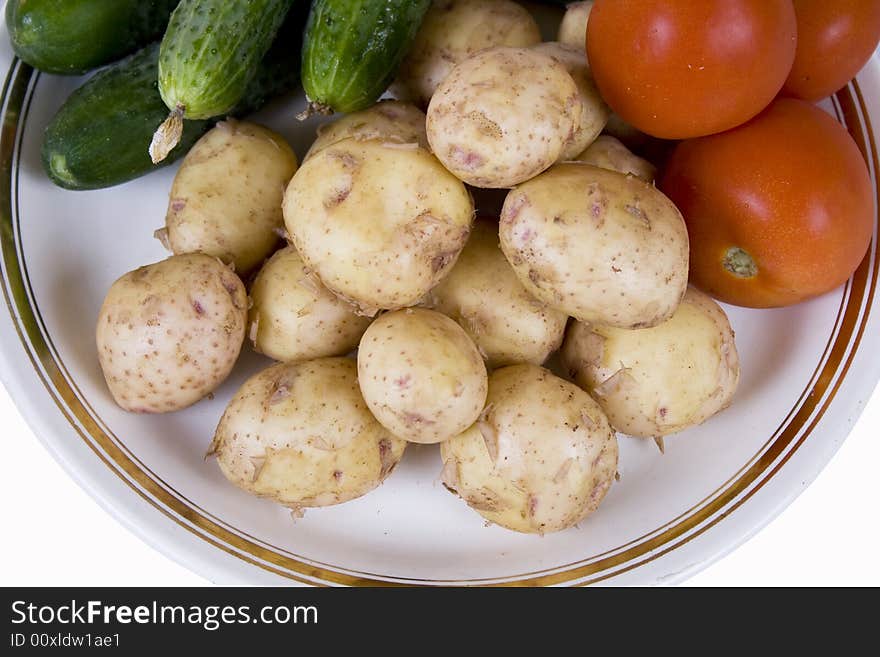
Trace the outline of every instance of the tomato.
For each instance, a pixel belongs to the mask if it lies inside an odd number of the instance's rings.
[[[785,95],[815,101],[830,95],[846,85],[866,63],[876,48],[880,39],[880,0],[794,0],[798,31],[798,44],[793,67],[783,89]]]
[[[662,175],[661,188],[680,209],[686,221],[691,242],[691,282],[722,301],[748,307],[772,307],[790,305],[830,291],[846,281],[862,261],[872,238],[875,216],[872,185],[864,159],[844,127],[819,108],[799,99],[779,99],[754,120],[729,132],[679,143]]]
[[[796,44],[796,20],[791,0],[596,0],[588,24],[586,45],[593,74],[602,96],[623,119],[645,133],[665,139],[681,139],[717,133],[742,124],[762,111],[780,91],[794,61]]]

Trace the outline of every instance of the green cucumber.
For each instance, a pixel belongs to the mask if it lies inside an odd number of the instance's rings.
[[[8,0],[6,7],[6,24],[14,51],[24,62],[43,72],[61,74],[80,74],[113,61],[132,52],[158,38],[166,28],[171,13],[179,0]]]
[[[161,96],[171,114],[155,133],[149,152],[154,163],[165,158],[181,137],[184,119],[204,119],[229,112],[242,98],[260,62],[272,43],[294,0],[182,0],[172,15],[160,49],[158,79]]]
[[[430,0],[314,0],[307,24],[303,45],[302,68],[303,83],[310,106],[299,118],[305,118],[312,113],[352,112],[364,109],[376,102],[389,86],[412,43],[430,4]]]
[[[50,179],[58,186],[73,190],[85,190],[105,188],[134,179],[170,163],[183,156],[214,121],[210,120],[187,121],[183,129],[180,143],[160,165],[153,164],[145,149],[157,124],[167,115],[167,109],[157,89],[159,43],[155,43],[132,56],[100,71],[69,97],[46,129],[42,146],[42,164]],[[272,98],[293,89],[298,82],[299,50],[304,15],[292,11],[272,47],[262,61],[243,98],[230,114],[241,117],[257,110]]]

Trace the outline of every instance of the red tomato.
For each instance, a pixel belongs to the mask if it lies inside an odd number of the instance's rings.
[[[794,7],[797,15],[798,43],[794,65],[782,91],[785,95],[813,101],[829,96],[844,86],[855,76],[868,60],[880,41],[880,0],[794,0]]]
[[[623,119],[645,133],[661,138],[676,139],[714,134],[744,123],[762,111],[780,91],[794,60],[796,44],[796,20],[791,0],[596,0],[588,23],[587,48],[592,71],[602,96]]]
[[[845,128],[819,108],[798,99],[779,99],[757,118],[729,132],[679,143],[662,177],[661,188],[679,208],[686,220],[691,243],[691,282],[721,300],[741,306],[766,307],[790,305],[834,289],[846,281],[862,261],[872,237],[875,219],[872,185],[863,156]]]

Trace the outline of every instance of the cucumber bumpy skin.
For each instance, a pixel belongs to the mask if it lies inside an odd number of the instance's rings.
[[[41,71],[56,74],[77,75],[116,60],[159,38],[167,26],[171,14],[178,0],[8,0],[5,14],[7,28],[14,51],[26,63]]]
[[[158,78],[160,95],[171,113],[155,132],[149,148],[150,157],[154,163],[162,161],[182,137],[184,119],[203,119],[227,113],[240,101],[259,63],[271,45],[294,0],[251,0],[247,2],[223,0],[182,0],[172,15],[160,49]]]
[[[159,46],[157,41],[131,56],[100,71],[68,98],[45,130],[41,153],[44,168],[50,179],[58,186],[73,190],[95,189],[114,185],[137,176],[146,168],[154,168],[143,147],[149,141],[157,116],[160,121],[167,111],[156,87]],[[180,142],[163,164],[172,162],[189,150],[210,125],[207,121],[187,122]]]
[[[302,120],[315,113],[352,112],[364,109],[376,102],[387,89],[414,40],[415,36],[430,5],[430,0],[314,0],[309,17],[303,44],[302,76],[309,107],[297,117]]]
[[[181,142],[161,164],[153,164],[144,147],[149,142],[155,127],[168,113],[159,93],[157,81],[159,46],[157,42],[137,53],[100,71],[69,97],[45,130],[42,147],[42,164],[48,176],[56,185],[69,190],[88,190],[106,188],[137,178],[181,158],[215,120],[187,121],[183,129]],[[265,56],[240,103],[229,113],[234,116],[244,116],[258,110],[271,99],[293,89],[299,80],[300,44],[306,12],[297,9],[290,13],[270,50]]]

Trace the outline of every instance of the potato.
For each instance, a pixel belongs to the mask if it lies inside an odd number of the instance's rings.
[[[587,26],[594,2],[588,1],[573,2],[567,5],[565,14],[559,28],[557,40],[562,43],[576,47],[582,50],[585,48]]]
[[[297,157],[282,137],[263,126],[229,119],[218,124],[198,141],[186,156],[176,176],[171,190],[165,228],[157,232],[157,237],[175,254],[200,252],[217,257],[234,266],[236,271],[245,274],[257,267],[275,250],[283,223],[281,204],[285,187],[297,169]]]
[[[473,340],[491,368],[520,363],[542,364],[561,344],[568,318],[566,314],[549,308],[526,291],[498,246],[498,225],[494,221],[479,219],[475,224],[469,241],[448,277],[428,294],[428,304],[436,310],[456,320]]]
[[[671,201],[651,185],[633,177],[580,163],[564,163],[513,190],[506,197],[500,221],[501,248],[525,288],[541,301],[582,321],[625,328],[642,328],[656,325],[670,318],[684,295],[687,285],[689,253],[688,235],[681,215]]]
[[[555,42],[548,42],[536,46],[535,50],[551,57],[566,68],[578,87],[582,106],[580,126],[568,139],[559,160],[570,160],[575,158],[594,142],[604,128],[611,111],[602,98],[592,78],[583,45],[575,47]]]
[[[228,376],[239,354],[244,339],[247,304],[245,288],[239,278],[226,266],[215,258],[201,254],[184,254],[126,273],[112,285],[102,305],[97,324],[96,339],[100,365],[113,398],[125,410],[142,413],[158,413],[179,410],[195,403],[215,390]]]
[[[484,407],[487,391],[487,375],[484,363],[475,345],[460,326],[442,314],[422,308],[410,308],[380,315],[366,331],[358,350],[358,375],[361,391],[368,406],[379,422],[397,436],[412,442],[429,444],[443,441],[462,432],[478,418]]]
[[[355,348],[370,322],[368,318],[357,315],[352,307],[328,291],[305,266],[296,250],[290,246],[275,253],[260,270],[251,288],[251,307],[249,313],[249,334],[255,350],[279,361],[292,362],[346,354]]]
[[[294,176],[285,195],[283,209],[289,235],[306,264],[332,292],[356,305],[360,313],[373,316],[379,309],[395,309],[415,304],[448,273],[466,242],[473,219],[473,202],[465,186],[445,169],[429,152],[414,145],[405,147],[376,141],[360,141],[350,137],[312,156]]]
[[[540,43],[541,37],[539,27],[527,10],[517,3],[506,0],[435,0],[426,15],[412,47],[401,68],[398,80],[421,105],[427,106],[439,84],[446,78],[454,66],[478,51],[495,46],[528,47]]]
[[[690,288],[672,318],[653,328],[636,330],[596,327],[577,322],[570,327],[562,351],[563,364],[577,383],[595,397],[616,430],[633,436],[660,437],[700,424],[729,405],[737,387],[740,370],[733,332],[724,311],[705,294]]]
[[[304,162],[318,152],[347,138],[353,137],[359,140],[375,139],[400,144],[408,144],[415,143],[427,150],[428,146],[426,131],[426,116],[421,110],[409,103],[393,100],[384,100],[365,110],[346,115],[330,123],[319,126],[317,138],[304,158]]]
[[[646,160],[635,155],[619,140],[609,135],[601,135],[583,152],[574,159],[598,167],[632,175],[648,183],[653,183],[656,175],[656,167]]]
[[[219,467],[229,481],[244,490],[287,506],[298,516],[304,508],[334,505],[360,497],[380,485],[401,459],[406,443],[383,428],[368,411],[358,388],[356,366],[353,360],[344,358],[326,358],[295,364],[277,364],[251,377],[234,396],[220,420],[209,453],[216,456]]]
[[[486,411],[475,426],[441,445],[443,468],[441,476],[444,485],[490,522],[520,532],[541,534],[566,529],[582,520],[597,508],[615,478],[618,458],[617,440],[602,410],[583,390],[540,367],[524,364],[499,369],[490,376]]]
[[[511,187],[534,177],[556,162],[580,127],[583,105],[578,87],[565,67],[549,56],[531,49],[498,47],[482,51],[461,62],[441,84],[431,101],[427,115],[427,132],[431,148],[446,168],[462,180],[476,187],[499,188]]]

